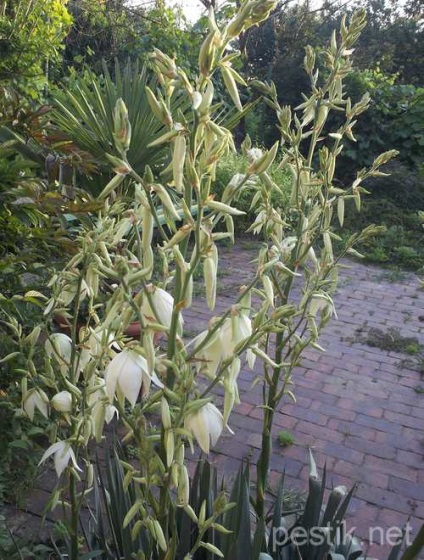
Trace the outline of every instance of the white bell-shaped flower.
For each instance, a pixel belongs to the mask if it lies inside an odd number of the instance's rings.
[[[147,324],[148,323],[158,323],[162,325],[167,329],[169,329],[171,325],[173,308],[174,308],[174,299],[171,294],[160,288],[149,284],[148,288],[154,311],[150,305],[149,298],[145,295],[141,306],[141,310]],[[179,332],[182,332],[183,320],[180,314],[179,325]]]
[[[77,464],[74,452],[69,442],[63,441],[58,441],[50,446],[45,452],[40,460],[39,465],[46,461],[50,456],[54,455],[54,466],[58,477],[60,477],[63,472],[68,465],[70,461],[71,461],[75,469],[81,472],[81,470]]]
[[[197,372],[203,374],[212,379],[216,376],[217,371],[222,359],[222,348],[220,332],[219,330],[207,343],[207,344],[196,353],[196,364]],[[204,331],[198,335],[192,342],[197,348],[202,343],[208,334],[208,331]]]
[[[116,414],[118,418],[119,413],[116,407],[110,404],[109,398],[106,392],[106,385],[104,380],[96,377],[95,382],[99,387],[98,389],[88,395],[87,404],[90,409],[90,413],[93,421],[92,423],[93,429],[93,435],[98,443],[102,439],[104,423],[109,424]]]
[[[252,331],[251,320],[247,315],[241,314],[228,319],[225,321],[221,330],[221,334],[223,357],[225,359],[232,357],[234,354],[235,348],[243,341],[252,335]]]
[[[211,378],[215,377],[222,361],[230,359],[235,356],[235,350],[239,344],[251,336],[252,332],[252,327],[250,318],[244,314],[237,314],[236,316],[226,319],[221,327],[211,338],[206,345],[196,352],[196,365],[198,373],[202,373]],[[189,343],[195,346],[200,346],[208,335],[210,331],[204,331]],[[248,365],[252,369],[255,362],[255,356],[249,348],[246,354]]]
[[[105,372],[106,388],[106,392],[111,403],[112,403],[116,393],[123,395],[134,408],[140,392],[143,397],[148,394],[151,382],[151,378],[148,372],[148,364],[145,358],[132,350],[125,349],[120,353],[115,356],[108,365]]]
[[[40,389],[32,389],[26,393],[23,399],[22,406],[24,411],[32,422],[34,418],[35,409],[38,409],[45,418],[48,418],[48,407],[49,401],[48,397],[44,391]]]
[[[71,360],[72,350],[72,341],[70,337],[63,333],[53,333],[45,343],[45,350],[48,357],[54,359],[59,365],[63,375],[66,375]]]
[[[334,315],[337,319],[337,314],[335,308],[334,303],[331,297],[327,293],[323,292],[317,292],[312,295],[310,302],[309,314],[313,317],[322,312],[328,316],[332,316]]]
[[[216,406],[211,403],[208,403],[192,413],[188,414],[184,421],[185,429],[193,434],[203,452],[208,454],[211,446],[214,446],[222,432],[224,426],[223,417],[221,413]]]

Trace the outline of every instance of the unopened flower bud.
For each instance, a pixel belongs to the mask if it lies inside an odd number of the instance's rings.
[[[61,391],[54,396],[51,400],[51,404],[53,408],[57,411],[65,413],[71,412],[72,408],[72,394],[68,391]]]

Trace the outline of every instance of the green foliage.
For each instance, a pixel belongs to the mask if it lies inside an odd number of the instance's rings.
[[[51,553],[54,552],[52,548],[40,543],[41,544],[31,542],[31,539],[25,538],[16,538],[10,531],[7,525],[7,520],[4,516],[0,514],[0,557],[9,560],[47,560],[52,558]]]
[[[190,488],[190,516],[185,508],[178,509],[176,519],[168,522],[178,524],[179,544],[176,558],[183,559],[199,536],[198,527],[191,516],[205,515],[205,520],[222,508],[221,515],[214,524],[210,522],[207,534],[203,536],[204,541],[218,547],[225,559],[238,560],[264,560],[297,559],[310,560],[331,555],[342,560],[354,560],[363,554],[358,538],[346,533],[345,518],[354,490],[347,491],[345,487],[339,487],[326,491],[327,475],[325,467],[322,480],[318,476],[312,456],[309,481],[309,491],[303,504],[291,508],[284,497],[291,492],[285,485],[283,474],[275,494],[270,502],[266,525],[259,521],[252,529],[249,496],[251,485],[249,465],[242,465],[230,487],[225,480],[218,484],[216,467],[201,459],[197,464]],[[123,524],[136,494],[136,485],[131,480],[127,490],[123,489],[125,474],[126,457],[115,451],[107,457],[105,474],[99,471],[100,483],[95,485],[94,506],[91,510],[91,520],[84,535],[87,550],[93,553],[102,550],[101,560],[114,560],[118,557],[129,557],[142,551],[150,559],[151,550],[144,530],[135,540],[131,539],[131,531],[137,523],[137,516],[125,530]],[[408,560],[413,551],[417,555],[424,544],[424,537],[422,529],[410,548],[401,554],[402,540],[393,548],[389,560]],[[193,560],[211,560],[217,556],[201,546],[193,555]],[[299,546],[296,542],[296,533],[300,540],[309,541]],[[229,498],[225,499],[223,489]],[[321,535],[323,542],[318,542]]]
[[[234,174],[243,174],[247,165],[247,156],[232,152],[219,160],[216,175],[216,180],[213,185],[213,193],[220,201],[224,190],[234,177]],[[255,219],[255,214],[252,206],[252,200],[257,190],[257,180],[253,176],[243,189],[240,189],[236,197],[237,203],[237,208],[245,213],[245,215],[235,217],[234,221],[236,229],[239,233],[244,233],[252,224]],[[283,210],[288,206],[290,195],[292,176],[287,168],[281,168],[278,162],[274,162],[271,166],[268,172],[272,180],[282,188],[272,193],[272,201],[276,208]]]
[[[356,341],[357,341],[372,347],[376,347],[383,350],[411,354],[416,354],[421,352],[422,348],[418,341],[418,339],[414,337],[403,337],[398,329],[394,328],[389,328],[386,331],[378,328],[367,328],[365,326],[360,328],[356,332],[357,336]]]
[[[378,70],[355,71],[349,77],[347,84],[348,91],[355,102],[366,93],[371,95],[372,103],[366,118],[359,122],[355,132],[356,143],[349,143],[343,156],[362,165],[368,165],[379,152],[389,146],[399,151],[399,159],[407,165],[417,165],[422,162],[424,154],[424,89],[410,85],[398,83],[397,76],[387,75]]]
[[[154,89],[154,81],[149,77],[145,65],[141,69],[138,62],[132,64],[129,60],[122,70],[119,62],[116,62],[114,79],[104,63],[103,68],[104,75],[100,76],[89,70],[80,75],[76,75],[72,87],[67,86],[54,94],[55,106],[52,117],[57,128],[82,151],[94,156],[101,172],[108,175],[112,166],[106,154],[120,155],[115,146],[113,113],[117,101],[120,97],[127,107],[132,129],[132,137],[128,153],[135,170],[142,175],[146,165],[157,170],[164,164],[164,145],[156,147],[147,146],[165,132],[166,128],[154,116],[147,101],[145,89],[147,85]],[[173,100],[175,111],[183,107],[182,99]],[[89,182],[85,185],[91,190],[96,190],[95,184]],[[100,182],[104,186],[105,174]]]
[[[71,18],[66,8],[66,0],[46,0],[39,2],[32,0],[3,0],[0,4],[0,85],[8,84],[13,86],[33,98],[38,98],[42,89],[45,85],[49,66],[59,63],[64,40],[71,22]]]
[[[69,9],[73,19],[73,25],[67,38],[64,56],[67,66],[80,70],[87,64],[94,73],[102,73],[104,60],[112,72],[115,58],[124,64],[129,58],[147,61],[149,53],[156,47],[178,58],[186,69],[194,69],[195,58],[201,38],[201,34],[192,32],[187,26],[182,13],[178,8],[171,9],[161,3],[152,7],[139,5],[122,0],[82,0],[71,3]]]
[[[388,176],[371,178],[366,183],[366,189],[370,194],[364,198],[361,213],[348,216],[346,222],[347,229],[352,230],[359,225],[364,225],[371,220],[385,227],[386,231],[376,237],[365,242],[362,249],[366,258],[372,262],[392,264],[418,271],[424,266],[424,231],[421,211],[424,207],[424,178],[421,174],[398,161],[393,161],[384,168]]]
[[[281,447],[286,447],[294,444],[295,439],[295,436],[290,432],[286,431],[282,431],[278,432],[277,437],[278,442]]]

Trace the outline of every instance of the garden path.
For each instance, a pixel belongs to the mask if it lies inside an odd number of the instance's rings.
[[[281,472],[285,469],[287,487],[297,491],[306,491],[308,474],[308,448],[312,447],[318,467],[322,469],[326,461],[329,487],[343,484],[349,487],[358,482],[356,492],[349,511],[348,527],[355,526],[357,535],[368,541],[368,527],[401,527],[409,518],[415,533],[424,520],[424,377],[424,357],[418,344],[401,337],[417,338],[424,346],[424,293],[416,275],[400,274],[351,261],[341,272],[338,290],[334,297],[338,318],[331,321],[320,341],[326,352],[308,351],[294,375],[296,404],[285,402],[276,413],[271,480],[276,483]],[[260,447],[260,387],[250,388],[256,373],[246,369],[239,375],[241,404],[237,406],[230,419],[230,426],[236,434],[222,436],[212,456],[221,474],[234,475],[242,459],[248,455],[255,461]],[[223,272],[219,279],[216,315],[224,311],[232,302],[239,286],[247,282],[254,270],[254,245],[246,240],[233,248],[221,248],[220,253],[220,267]],[[47,496],[51,477],[45,473],[28,501],[26,513],[8,509],[7,518],[13,529],[28,529],[39,524],[40,515]],[[194,334],[205,328],[208,320],[200,294],[191,308],[184,313],[186,329]],[[292,432],[295,443],[283,448],[278,444],[277,436],[281,430]],[[375,544],[369,547],[368,554],[381,559],[386,558],[386,547]],[[381,349],[380,345],[388,343],[391,348]]]

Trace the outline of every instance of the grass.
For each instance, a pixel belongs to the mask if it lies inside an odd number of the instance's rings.
[[[420,344],[416,337],[406,337],[402,336],[399,330],[395,328],[390,328],[385,331],[378,328],[368,328],[364,325],[356,330],[356,338],[352,341],[365,344],[371,347],[375,347],[387,351],[392,351],[408,355],[408,357],[399,361],[398,366],[401,371],[403,368],[412,370],[424,375],[424,346]],[[413,389],[418,393],[424,392],[420,385]]]
[[[279,431],[277,435],[277,439],[280,446],[284,448],[293,445],[295,438],[293,434],[287,431]]]
[[[398,328],[390,328],[385,331],[382,329],[372,327],[368,328],[364,325],[356,330],[356,336],[355,341],[369,346],[378,348],[382,350],[391,351],[413,355],[419,354],[423,349],[422,345],[420,345],[416,337],[403,337]]]
[[[392,283],[398,283],[402,282],[407,278],[407,274],[400,268],[396,266],[397,267],[391,267],[385,270],[378,275],[377,279],[381,281],[386,281]]]

